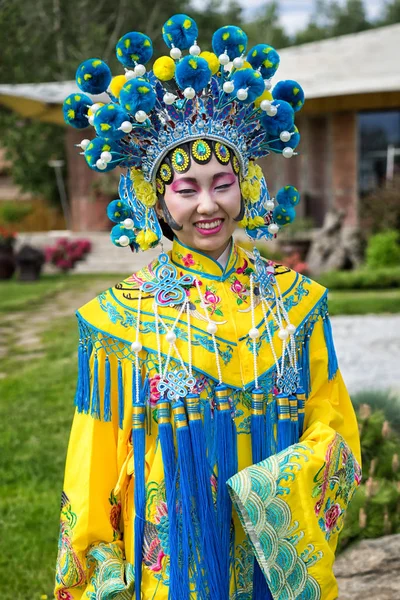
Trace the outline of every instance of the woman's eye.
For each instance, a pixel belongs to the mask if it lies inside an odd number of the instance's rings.
[[[196,192],[196,190],[192,189],[183,189],[181,190],[177,190],[177,193],[180,194],[187,195],[192,194]]]
[[[234,184],[230,183],[228,184],[224,184],[216,187],[215,189],[218,190],[224,190],[229,188]]]

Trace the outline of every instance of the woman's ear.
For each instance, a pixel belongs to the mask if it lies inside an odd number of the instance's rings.
[[[155,208],[156,213],[158,218],[161,219],[163,219],[163,210],[161,205],[160,202],[159,197],[158,199],[154,208]]]

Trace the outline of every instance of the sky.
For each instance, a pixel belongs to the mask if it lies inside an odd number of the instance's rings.
[[[292,34],[306,26],[313,11],[314,0],[278,0],[280,12],[280,21],[287,33]],[[244,7],[244,18],[249,19],[256,14],[260,8],[267,5],[270,0],[236,0]],[[364,0],[364,5],[366,9],[368,17],[373,20],[380,13],[386,0]],[[201,9],[204,4],[204,0],[192,0],[191,4]],[[221,2],[222,6],[225,2],[222,0]],[[346,0],[339,0],[343,2]]]

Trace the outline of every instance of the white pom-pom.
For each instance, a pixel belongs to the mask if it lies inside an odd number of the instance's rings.
[[[119,128],[119,129],[125,133],[129,133],[132,131],[133,127],[132,123],[129,121],[124,121]]]
[[[103,151],[100,156],[100,159],[106,163],[108,163],[112,161],[112,155],[111,153],[107,151]]]
[[[296,331],[296,327],[292,324],[288,324],[286,328],[286,329],[290,335],[293,335]]]
[[[279,226],[275,223],[273,223],[268,226],[268,232],[273,235],[277,234],[279,230]]]
[[[168,343],[173,344],[176,342],[176,336],[174,332],[170,330],[169,330],[166,335],[166,339]]]
[[[260,106],[261,110],[267,112],[271,107],[271,102],[268,100],[262,100],[260,104]]]
[[[275,204],[273,200],[269,200],[265,202],[265,207],[268,211],[272,211],[274,208]]]
[[[175,47],[170,50],[170,56],[175,60],[179,60],[181,57],[182,53],[180,49],[176,47]]]
[[[129,245],[130,243],[129,237],[125,235],[123,235],[119,237],[118,242],[120,246],[125,247]]]
[[[245,89],[242,88],[237,91],[237,98],[242,101],[246,100],[248,96],[248,93],[246,89]]]
[[[90,115],[88,118],[88,120],[89,124],[93,126],[94,124],[94,115]]]
[[[142,349],[142,344],[138,341],[134,341],[131,345],[131,349],[135,354],[139,353]]]
[[[91,111],[93,115],[101,108],[102,104],[98,103],[94,103],[90,108]]]
[[[195,44],[191,46],[189,50],[190,55],[195,56],[199,56],[201,52],[201,51],[200,47],[196,44]]]
[[[273,117],[277,115],[278,109],[275,105],[271,105],[267,111],[266,111],[268,116]]]
[[[228,94],[232,93],[234,89],[234,83],[231,81],[226,81],[223,85],[223,91]]]
[[[107,167],[107,163],[100,158],[96,162],[96,167],[100,170],[105,170]]]
[[[142,64],[137,64],[134,69],[134,74],[136,77],[140,77],[144,75],[146,72],[146,67]]]
[[[278,336],[282,341],[287,340],[287,339],[289,336],[289,334],[287,330],[285,329],[280,329],[278,332]]]
[[[243,57],[236,57],[233,61],[233,67],[237,69],[241,69],[242,68],[244,64],[244,60]]]
[[[135,72],[132,70],[127,69],[125,72],[125,77],[127,81],[135,78],[136,76]]]
[[[225,53],[224,53],[220,55],[219,55],[218,59],[220,64],[225,66],[226,65],[230,62],[229,56]]]
[[[176,99],[178,97],[172,93],[168,92],[166,92],[163,97],[163,100],[166,105],[172,105]]]
[[[294,151],[291,147],[288,147],[284,148],[282,153],[285,158],[290,158],[294,155]]]
[[[280,133],[280,140],[283,142],[288,142],[291,138],[291,133],[287,131],[284,131]]]
[[[248,334],[250,338],[254,340],[258,338],[260,335],[260,333],[258,329],[256,328],[251,328]]]
[[[217,326],[214,322],[210,322],[207,326],[207,332],[212,335],[216,333],[217,331]]]
[[[140,123],[142,123],[146,121],[148,117],[145,111],[141,110],[140,110],[135,113],[135,120]]]
[[[90,144],[90,140],[88,139],[83,139],[78,145],[82,150],[86,150],[87,146]]]
[[[265,78],[264,83],[265,90],[269,91],[272,87],[272,84],[270,79],[266,79]]]
[[[188,87],[184,90],[183,94],[186,99],[192,99],[194,98],[196,93],[193,87]]]
[[[130,230],[133,229],[134,225],[134,223],[132,219],[131,218],[127,218],[123,221],[123,225],[125,228]]]

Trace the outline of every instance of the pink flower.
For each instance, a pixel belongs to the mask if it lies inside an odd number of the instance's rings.
[[[56,599],[59,600],[73,600],[73,597],[68,591],[64,589],[61,589],[56,591]]]
[[[342,513],[341,508],[339,504],[334,504],[326,511],[325,516],[325,526],[327,531],[331,531],[335,526],[339,517]]]
[[[160,398],[160,393],[158,389],[158,384],[160,380],[160,376],[158,373],[149,379],[150,387],[150,405],[154,408]]]
[[[192,254],[189,253],[182,257],[183,264],[187,267],[189,267],[195,265],[195,262],[193,258]]]
[[[238,294],[239,297],[242,298],[242,295],[246,293],[246,289],[244,285],[237,279],[232,283],[231,288],[231,289],[234,293]]]
[[[244,261],[243,266],[236,269],[236,273],[241,274],[243,274],[247,268],[248,266],[248,262],[245,258]]]
[[[206,304],[211,305],[212,309],[211,313],[212,315],[215,311],[217,305],[221,300],[221,298],[209,290],[207,289],[204,294],[205,305]]]

